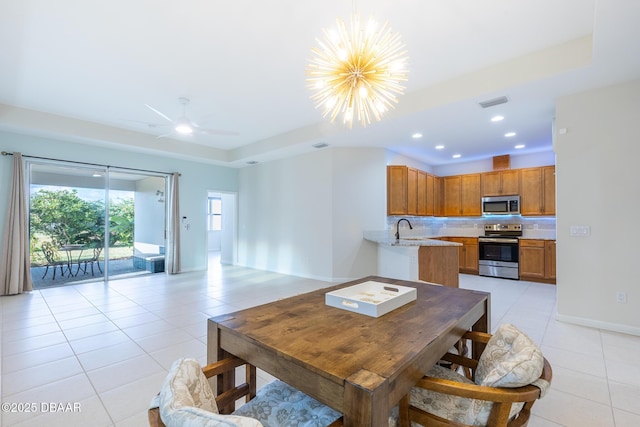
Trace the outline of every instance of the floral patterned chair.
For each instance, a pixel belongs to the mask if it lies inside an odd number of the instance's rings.
[[[461,354],[448,353],[443,357],[455,370],[436,365],[426,375],[401,401],[399,407],[399,423],[401,427],[410,426],[505,426],[509,427],[526,426],[529,420],[531,408],[537,399],[543,397],[549,386],[552,378],[551,366],[531,339],[511,324],[502,324],[494,335],[477,332],[468,332],[462,337],[463,341],[470,340],[481,356],[476,360]]]
[[[255,388],[255,368],[236,357],[230,357],[202,368],[195,359],[180,359],[175,362],[163,384],[160,392],[151,402],[149,412],[149,423],[151,427],[216,427],[220,426],[255,427],[297,426],[302,427],[336,427],[342,425],[341,414],[323,404],[278,380],[269,383],[256,393]],[[230,372],[243,365],[247,367],[247,381],[215,397],[207,379],[226,372]],[[246,402],[235,411],[235,402],[244,397]]]

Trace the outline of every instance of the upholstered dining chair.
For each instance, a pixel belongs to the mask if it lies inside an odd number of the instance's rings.
[[[217,426],[258,427],[298,426],[303,427],[335,427],[342,426],[341,414],[279,380],[274,381],[264,386],[256,393],[255,368],[238,358],[232,356],[203,367],[194,359],[180,359],[174,362],[163,384],[159,394],[151,401],[148,413],[150,427],[213,427]],[[232,372],[239,366],[246,366],[246,378],[243,382],[215,397],[208,380],[225,372]],[[243,397],[246,402],[235,410],[236,402]]]
[[[461,339],[470,342],[469,348],[475,347],[481,355],[476,359],[463,354],[448,353],[443,357],[455,370],[438,365],[433,367],[399,404],[399,425],[403,427],[420,425],[427,426],[466,426],[519,427],[528,425],[531,409],[536,400],[543,397],[551,383],[552,368],[535,343],[525,334],[510,324],[502,324],[494,335],[477,332],[467,332]]]

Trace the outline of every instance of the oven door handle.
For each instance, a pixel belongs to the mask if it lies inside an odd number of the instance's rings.
[[[518,239],[500,238],[479,238],[479,243],[518,243]]]

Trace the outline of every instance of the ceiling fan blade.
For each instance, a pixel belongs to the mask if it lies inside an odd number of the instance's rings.
[[[174,123],[174,121],[161,112],[151,106],[147,104],[144,105],[163,118],[172,123]]]

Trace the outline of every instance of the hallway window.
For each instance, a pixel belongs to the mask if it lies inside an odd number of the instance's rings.
[[[222,222],[221,218],[222,210],[222,202],[220,197],[208,197],[208,231],[220,231]]]

